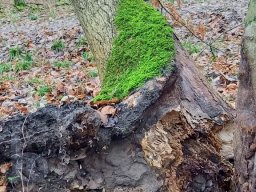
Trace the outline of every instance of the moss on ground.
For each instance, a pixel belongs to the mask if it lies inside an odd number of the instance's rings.
[[[164,68],[171,63],[175,53],[174,41],[173,36],[173,31],[164,17],[156,10],[151,6],[142,0],[121,0],[119,6],[115,20],[115,24],[117,28],[118,34],[113,43],[113,47],[112,52],[107,62],[104,78],[100,94],[95,99],[95,101],[100,100],[108,100],[114,98],[122,99],[128,95],[133,90],[143,85],[148,80],[161,74]]]

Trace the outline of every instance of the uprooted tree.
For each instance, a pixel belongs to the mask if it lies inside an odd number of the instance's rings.
[[[181,46],[178,39],[165,19],[154,8],[140,0],[71,0],[89,42],[91,48],[95,55],[102,84],[101,92],[95,99],[96,104],[112,103],[119,110],[115,116],[109,116],[107,122],[102,123],[102,119],[95,109],[82,103],[75,103],[59,107],[49,106],[27,116],[17,116],[0,122],[0,162],[13,162],[10,177],[15,178],[11,187],[25,191],[64,191],[68,189],[76,190],[135,191],[155,192],[160,191],[232,191],[233,168],[229,160],[233,160],[230,131],[234,128],[233,120],[234,112],[215,92],[208,87],[204,79],[197,70],[192,60]],[[249,135],[253,130],[253,125],[247,133],[249,138],[240,142],[246,144],[244,149],[237,151],[240,155],[236,162],[238,168],[244,161],[244,150],[255,150],[251,146],[254,135]],[[242,169],[238,173],[240,185],[244,185],[254,174],[254,169],[250,169],[251,173],[243,176]],[[241,85],[240,93],[253,85],[251,78],[246,76]],[[250,52],[245,52],[244,58],[245,67],[253,61],[245,58],[251,58]],[[239,132],[238,136],[242,139],[243,132]],[[248,98],[255,93],[248,92]],[[253,179],[248,185],[250,190]],[[245,47],[250,42],[244,41]],[[248,103],[252,108],[254,103]],[[248,112],[244,107],[242,112]],[[243,69],[248,71],[248,66]],[[251,83],[245,83],[249,79]]]

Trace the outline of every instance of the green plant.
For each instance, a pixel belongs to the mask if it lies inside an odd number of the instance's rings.
[[[26,5],[25,1],[23,0],[14,0],[14,4],[15,8],[19,11],[23,11],[25,9]]]
[[[101,91],[99,95],[95,97],[94,101],[101,100],[107,100],[113,98],[117,98],[121,99],[125,97],[133,90],[143,85],[148,80],[161,74],[164,68],[171,64],[172,59],[174,58],[175,50],[173,35],[173,31],[164,17],[150,5],[141,0],[121,0],[117,12],[115,19],[115,24],[119,35],[114,39],[112,52],[107,62]]]
[[[187,42],[183,42],[182,45],[189,53],[191,55],[192,54],[199,53],[201,48],[202,47],[198,44],[196,44],[192,42],[186,41]]]
[[[23,58],[24,60],[29,62],[33,62],[32,54],[30,52],[26,52],[23,56]]]
[[[64,42],[61,40],[58,40],[54,41],[51,47],[52,50],[55,51],[59,52],[63,50],[65,47]]]
[[[16,46],[17,47],[13,47],[9,49],[9,59],[12,60],[20,56],[21,56],[22,52],[22,49],[20,47]]]
[[[70,4],[69,0],[57,0],[57,4],[56,2],[57,6],[66,5],[70,5]]]
[[[83,59],[86,60],[88,59],[88,53],[86,52],[82,52],[82,54],[81,54]]]
[[[88,44],[88,43],[87,39],[83,36],[81,36],[78,40],[77,38],[76,45],[79,47],[84,46]]]
[[[33,14],[29,16],[30,20],[37,20],[38,18],[38,16]]]
[[[20,54],[19,59],[14,68],[15,72],[23,71],[24,70],[28,70],[32,68],[33,60],[31,53],[27,52],[26,53]]]
[[[2,83],[6,81],[11,81],[15,80],[15,77],[14,76],[10,76],[9,74],[7,75],[1,75],[0,78],[0,83]]]
[[[42,97],[43,96],[47,93],[51,92],[52,90],[52,88],[51,87],[47,85],[42,85],[44,86],[40,86],[37,91],[38,95]]]
[[[3,74],[4,72],[8,72],[12,70],[12,65],[10,63],[6,63],[4,64],[0,64],[0,74]]]
[[[88,71],[89,76],[93,78],[97,77],[98,75],[98,71],[96,70],[92,70]]]
[[[39,78],[35,77],[32,78],[27,81],[28,84],[35,85],[42,84],[43,82],[43,80]]]
[[[18,176],[9,176],[8,179],[9,182],[12,183],[17,182],[15,181],[19,180],[20,177]]]
[[[18,62],[15,66],[15,72],[24,71],[22,70],[27,70],[31,69],[32,65],[33,62],[25,60],[22,60]]]
[[[54,67],[61,68],[69,68],[71,66],[71,62],[69,61],[56,61],[58,62],[54,62],[53,65]]]

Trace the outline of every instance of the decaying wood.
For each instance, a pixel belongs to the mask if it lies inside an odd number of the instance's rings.
[[[242,44],[240,72],[239,79],[240,79],[240,83],[238,91],[237,108],[237,120],[236,118],[237,126],[235,132],[234,139],[235,157],[236,179],[236,191],[243,192],[247,192],[256,191],[256,172],[255,168],[256,164],[256,109],[256,43],[256,0],[251,0],[249,8],[245,22],[246,24],[245,32]]]
[[[38,190],[43,191],[64,191],[68,189],[85,191],[86,190],[104,189],[108,191],[142,191],[146,192],[169,191],[229,191],[232,173],[232,167],[220,154],[221,146],[216,134],[224,127],[232,123],[232,110],[206,86],[192,61],[181,47],[176,38],[177,52],[175,62],[176,70],[171,74],[167,72],[162,77],[158,77],[150,81],[116,106],[118,110],[117,116],[109,118],[113,125],[109,127],[103,127],[95,110],[80,103],[76,103],[59,108],[50,106],[31,114],[27,118],[22,116],[14,117],[1,123],[0,146],[0,158],[2,162],[13,162],[13,167],[8,176],[14,177],[22,174],[23,184],[32,191]],[[22,185],[19,178],[9,188],[13,191],[13,187],[17,190]]]

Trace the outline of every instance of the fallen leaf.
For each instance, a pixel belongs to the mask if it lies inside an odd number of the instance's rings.
[[[109,105],[110,106],[106,106],[101,109],[101,113],[105,115],[113,115],[111,116],[115,115],[116,111],[116,107],[115,109],[114,107]]]
[[[96,112],[99,114],[99,115],[103,124],[106,125],[108,123],[108,119],[107,115],[104,114],[99,111]]]
[[[23,104],[17,103],[15,103],[15,107],[22,113],[27,114],[29,113],[29,111],[27,107],[22,105]]]
[[[0,192],[7,192],[7,190],[6,186],[0,186]]]
[[[0,173],[4,174],[11,168],[12,164],[10,163],[6,163],[1,165],[0,166]]]

